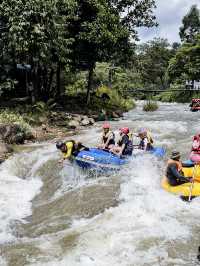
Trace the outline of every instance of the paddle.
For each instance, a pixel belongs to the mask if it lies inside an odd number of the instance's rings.
[[[191,184],[189,197],[188,201],[191,202],[192,198],[192,192],[194,185],[194,180],[195,176],[196,168],[197,165],[195,163],[193,170],[193,175],[192,176],[193,180]]]

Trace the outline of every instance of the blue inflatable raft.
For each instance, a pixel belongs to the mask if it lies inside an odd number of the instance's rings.
[[[89,169],[108,170],[119,170],[121,166],[127,163],[127,161],[126,159],[122,159],[118,156],[106,151],[95,148],[90,148],[90,150],[88,151],[82,151],[74,158],[77,165],[84,169]]]
[[[74,159],[77,165],[82,168],[85,169],[96,169],[100,171],[119,170],[120,170],[122,166],[128,163],[129,156],[125,158],[121,158],[118,156],[111,153],[110,152],[95,148],[90,148],[87,152],[86,150],[79,152],[79,153]],[[157,147],[147,153],[151,153],[157,157],[162,157],[165,155],[165,151],[163,148]]]

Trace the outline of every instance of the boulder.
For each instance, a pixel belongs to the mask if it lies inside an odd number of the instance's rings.
[[[112,112],[112,117],[115,118],[120,118],[120,115],[116,112]]]
[[[29,140],[34,138],[33,132],[26,130],[19,125],[17,124],[0,124],[0,141],[12,144],[14,143],[19,144],[23,144],[25,139],[27,139]]]
[[[8,145],[2,142],[0,142],[0,163],[1,163],[7,159],[9,155],[9,154],[13,152],[13,149]]]
[[[78,121],[80,123],[82,119],[82,116],[80,115],[74,115],[73,118],[73,120]]]
[[[79,122],[75,120],[71,120],[68,124],[69,127],[73,129],[75,129],[79,127],[80,126]]]
[[[89,118],[89,121],[92,126],[95,122],[96,121],[92,118]]]
[[[81,121],[81,125],[84,126],[90,125],[90,121],[88,117],[86,118],[85,118]]]

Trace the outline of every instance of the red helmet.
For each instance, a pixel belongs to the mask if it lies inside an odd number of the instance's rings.
[[[125,134],[128,134],[129,132],[129,128],[127,127],[123,127],[125,128],[120,128],[120,131]]]
[[[110,124],[107,122],[106,121],[103,125],[103,129],[110,129]]]

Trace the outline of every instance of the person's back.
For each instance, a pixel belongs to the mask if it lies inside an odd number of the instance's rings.
[[[166,175],[168,182],[171,186],[177,186],[186,183],[191,182],[191,179],[193,178],[188,178],[184,177],[182,170],[183,165],[180,160],[180,153],[175,151],[173,151],[171,155],[171,158],[168,160],[167,165],[166,171]]]
[[[140,138],[141,139],[139,145],[139,149],[141,149],[147,151],[152,150],[153,148],[153,140],[151,135],[150,132],[143,128],[139,130],[138,135]]]

